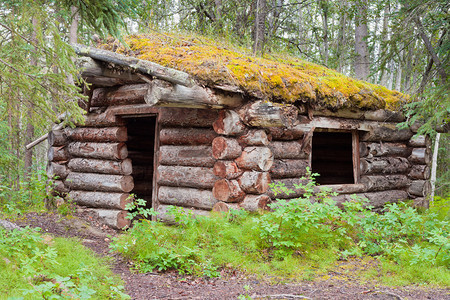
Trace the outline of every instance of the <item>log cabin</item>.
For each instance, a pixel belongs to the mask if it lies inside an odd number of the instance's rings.
[[[48,136],[48,176],[54,178],[54,192],[94,211],[111,227],[123,228],[129,225],[124,208],[131,193],[146,200],[148,206],[155,209],[162,220],[168,220],[167,209],[170,205],[183,207],[196,215],[206,215],[213,211],[243,208],[250,211],[266,209],[268,204],[278,198],[291,198],[301,196],[301,190],[289,195],[277,195],[268,187],[271,182],[280,181],[290,188],[310,169],[320,175],[317,179],[318,184],[329,187],[340,195],[335,197],[337,202],[348,201],[352,193],[366,197],[374,207],[413,198],[416,204],[426,206],[430,185],[430,141],[428,137],[415,135],[415,128],[398,129],[397,124],[405,120],[401,110],[408,97],[384,87],[353,79],[326,68],[297,59],[282,57],[260,58],[246,55],[205,38],[164,35],[133,35],[126,38],[127,48],[116,41],[110,41],[97,47],[75,46],[82,79],[89,84],[87,103],[79,103],[86,111],[84,124],[51,131]]]

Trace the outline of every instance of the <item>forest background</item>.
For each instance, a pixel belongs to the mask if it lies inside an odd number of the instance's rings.
[[[46,142],[28,150],[24,146],[50,130],[54,122],[70,123],[83,117],[77,101],[82,101],[79,90],[74,84],[77,80],[77,71],[74,61],[75,54],[69,43],[75,42],[90,45],[110,35],[120,39],[122,35],[135,32],[147,33],[182,32],[211,37],[237,47],[245,52],[270,57],[271,53],[283,53],[319,64],[356,78],[383,85],[410,95],[412,102],[404,107],[409,122],[422,121],[421,133],[428,133],[438,142],[439,137],[433,130],[436,126],[449,123],[450,103],[448,78],[449,68],[449,51],[450,3],[445,0],[338,0],[334,1],[314,0],[135,0],[36,0],[1,0],[0,8],[0,206],[4,212],[16,213],[27,207],[41,204],[45,191]],[[449,161],[449,138],[446,134],[439,138],[438,175],[436,194],[445,197],[450,194]]]

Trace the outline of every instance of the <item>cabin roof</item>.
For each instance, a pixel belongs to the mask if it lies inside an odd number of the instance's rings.
[[[324,108],[334,110],[345,108],[354,108],[366,110],[386,109],[398,112],[409,97],[397,91],[390,90],[385,87],[354,79],[322,66],[296,58],[278,55],[273,55],[262,58],[244,54],[230,46],[225,46],[212,39],[196,36],[184,36],[168,34],[157,34],[151,35],[135,34],[124,38],[129,47],[128,49],[116,40],[110,40],[100,48],[140,59],[149,61],[190,74],[202,85],[237,91],[238,90],[254,98],[289,104],[298,103],[307,103],[316,109]]]

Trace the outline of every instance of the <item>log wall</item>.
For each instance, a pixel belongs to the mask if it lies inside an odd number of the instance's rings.
[[[408,198],[416,198],[423,204],[429,191],[430,163],[430,140],[424,136],[414,136],[410,130],[395,130],[395,123],[382,122],[368,113],[364,120],[347,119],[348,115],[324,114],[320,117],[308,116],[291,106],[268,105],[264,102],[256,102],[229,110],[200,109],[167,107],[153,107],[143,104],[147,89],[146,83],[116,87],[107,87],[95,89],[85,124],[79,124],[76,128],[54,131],[49,134],[48,168],[47,173],[55,182],[53,191],[55,195],[69,197],[79,204],[96,210],[110,226],[120,228],[129,225],[124,207],[130,201],[129,193],[133,192],[150,197],[153,207],[161,213],[161,220],[171,221],[167,211],[167,205],[182,206],[197,215],[205,215],[212,210],[220,211],[242,208],[252,211],[268,209],[267,205],[279,198],[287,199],[302,196],[304,191],[294,189],[294,184],[303,183],[300,179],[311,165],[312,141],[315,130],[353,130],[359,138],[358,184],[343,184],[330,186],[332,190],[340,194],[336,199],[339,203],[350,199],[348,195],[356,193],[369,199],[374,207]],[[154,157],[148,154],[154,146],[154,142],[144,138],[147,128],[134,127],[131,136],[127,127],[127,122],[122,116],[148,115],[157,113],[157,151]],[[270,184],[278,181],[294,191],[288,195],[278,194],[270,189]],[[144,181],[154,177],[153,184]]]

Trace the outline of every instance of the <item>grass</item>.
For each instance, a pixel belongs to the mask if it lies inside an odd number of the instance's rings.
[[[111,272],[108,261],[104,258],[100,258],[89,249],[85,248],[80,242],[74,239],[58,238],[40,234],[37,230],[31,229],[8,231],[0,228],[0,299],[7,299],[130,299],[123,291],[123,284],[120,278]]]

